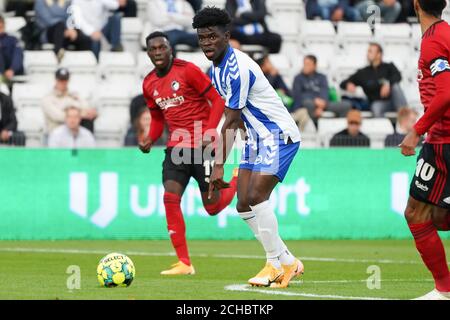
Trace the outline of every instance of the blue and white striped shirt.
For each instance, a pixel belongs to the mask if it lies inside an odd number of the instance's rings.
[[[267,80],[258,64],[247,55],[239,50],[229,47],[227,52],[224,58],[220,64],[211,68],[210,76],[214,86],[219,93],[226,101],[226,106],[231,109],[238,109],[242,110],[242,118],[246,127],[250,142],[263,141],[267,140],[278,141],[280,136],[285,144],[289,137],[295,143],[301,140],[299,129],[276,92]]]

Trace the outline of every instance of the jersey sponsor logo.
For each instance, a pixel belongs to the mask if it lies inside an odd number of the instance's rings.
[[[176,97],[168,98],[159,98],[155,100],[156,104],[162,109],[166,109],[179,106],[183,104],[185,100],[183,96],[174,96]]]
[[[448,61],[447,58],[438,58],[431,64],[430,68],[432,76],[434,76],[438,74],[446,71],[450,71],[450,66]]]
[[[171,86],[172,90],[176,92],[177,91],[179,90],[180,86],[179,82],[175,81],[174,80],[171,84]]]
[[[420,189],[425,192],[429,191],[429,188],[426,186],[422,184],[418,181],[416,179],[415,184],[418,189]]]

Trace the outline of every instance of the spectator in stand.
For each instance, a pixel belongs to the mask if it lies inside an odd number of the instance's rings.
[[[144,98],[144,94],[139,94],[132,99],[130,105],[130,123],[132,127],[140,114],[142,110],[147,108],[147,104]]]
[[[199,11],[202,8],[203,2],[202,0],[188,0],[186,1],[190,4],[194,11],[195,12]]]
[[[90,37],[85,35],[82,31],[74,28],[68,28],[67,23],[70,0],[36,0],[34,7],[37,25],[42,29],[42,42],[44,43],[48,42],[54,44],[54,51],[61,61],[65,49],[70,45],[74,46],[76,50],[90,50],[92,46]]]
[[[362,117],[360,111],[355,109],[348,111],[347,117],[347,121],[348,127],[342,131],[333,136],[330,142],[330,147],[370,147],[370,139],[360,131],[362,123]]]
[[[194,15],[194,11],[189,3],[185,0],[153,0],[148,3],[147,8],[147,17],[154,27],[163,31],[164,31],[168,38],[173,50],[175,50],[176,45],[180,44],[184,44],[194,48],[198,48],[198,40],[197,35],[192,28],[192,22]]]
[[[124,146],[136,146],[145,139],[148,135],[150,127],[151,117],[150,112],[148,108],[141,108],[138,113],[136,118],[134,119],[132,127],[128,131],[125,138]]]
[[[306,109],[310,118],[312,119],[317,127],[318,118],[320,118],[325,110],[333,112],[340,117],[344,117],[352,106],[349,102],[345,101],[341,102],[331,102],[329,98],[329,87],[327,77],[323,74],[317,72],[317,58],[313,55],[307,55],[304,59],[302,72],[296,76],[294,80],[292,92],[294,100],[293,106],[291,113],[295,121],[301,125],[309,120],[304,118],[305,114],[304,110]]]
[[[372,0],[361,0],[355,5],[355,9],[357,9],[361,17],[364,21],[368,20],[370,16],[372,16],[374,12],[369,8],[372,6],[378,6],[380,9],[381,18],[381,22],[386,23],[395,23],[397,20],[402,10],[402,6],[399,1],[395,0],[380,0],[376,1]]]
[[[242,44],[259,45],[266,47],[270,53],[278,53],[281,47],[282,39],[280,35],[276,33],[270,32],[264,18],[268,14],[266,9],[265,0],[226,0],[226,9],[232,18],[233,19],[231,27],[231,38],[235,39]]]
[[[95,148],[95,139],[92,133],[88,130],[84,128],[80,125],[82,118],[82,111],[77,107],[71,106],[64,109],[65,116],[65,120],[63,125],[59,126],[53,130],[49,137],[48,142],[48,146],[51,148],[68,148],[72,149],[85,148]]]
[[[361,19],[359,12],[354,8],[350,5],[348,0],[306,0],[306,11],[307,19],[317,19],[330,20],[334,22],[343,21],[356,21]]]
[[[36,0],[6,0],[5,3],[5,11],[8,12],[14,11],[15,12],[15,16],[26,17],[26,12],[28,11],[32,11],[33,9],[34,1]]]
[[[0,70],[4,80],[10,83],[15,75],[21,75],[24,73],[23,60],[23,51],[17,38],[13,36],[8,35],[5,31],[5,22],[4,18],[0,15]]]
[[[117,12],[121,13],[123,17],[137,17],[137,10],[138,12],[137,4],[135,0],[120,0],[120,6]]]
[[[129,129],[125,138],[125,146],[137,146],[138,141],[137,138],[142,135],[142,132],[148,132],[148,129],[145,127],[150,125],[151,117],[149,114],[147,117],[146,111],[148,111],[148,107],[143,95],[144,94],[140,94],[132,99],[130,106],[130,119],[131,125]],[[162,137],[153,145],[159,146],[165,146],[168,138],[168,131],[166,127],[163,132]]]
[[[387,63],[383,62],[383,49],[378,43],[370,43],[368,50],[367,57],[369,65],[359,70],[341,83],[340,87],[353,95],[356,91],[356,87],[361,86],[369,102],[371,110],[375,117],[383,117],[385,112],[390,111],[397,111],[402,107],[406,106],[407,104],[404,94],[400,86],[400,82],[402,78],[400,73],[393,63]]]
[[[73,17],[75,25],[85,34],[91,38],[92,42],[92,50],[98,59],[101,48],[101,41],[103,35],[105,37],[111,46],[111,51],[123,51],[123,47],[121,41],[121,14],[116,12],[111,14],[111,11],[117,10],[123,0],[73,0]]]
[[[75,93],[69,91],[69,84],[70,74],[68,70],[63,68],[57,70],[55,77],[56,77],[55,87],[52,92],[45,97],[42,101],[42,107],[45,117],[47,129],[47,133],[51,133],[55,128],[63,124],[65,119],[65,109],[70,106],[76,107],[81,110],[81,117],[82,121],[81,124],[92,132],[94,131],[94,121],[97,117],[97,112],[95,108],[90,107],[86,101],[81,98]]]
[[[397,123],[395,133],[387,136],[385,140],[385,147],[398,147],[405,137],[413,128],[418,118],[418,114],[415,110],[405,107],[399,110],[397,118]]]
[[[266,54],[255,53],[253,58],[258,64],[271,85],[277,92],[279,96],[282,100],[286,108],[289,109],[292,107],[293,99],[291,98],[291,94],[289,89],[286,85],[282,77],[279,73],[278,69],[274,66],[270,60],[269,56]]]
[[[12,99],[7,95],[0,92],[0,145],[4,144],[8,145],[25,146],[25,136],[23,132],[17,131],[17,121],[14,107]]]

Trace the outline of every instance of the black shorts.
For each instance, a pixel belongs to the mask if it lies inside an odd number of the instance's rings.
[[[446,209],[450,209],[450,178],[449,174],[450,166],[450,144],[431,144],[425,143],[422,148],[418,157],[416,171],[410,187],[410,196],[419,201],[435,205]]]
[[[209,152],[202,148],[193,149],[187,148],[168,147],[165,151],[165,158],[163,164],[163,183],[169,180],[175,181],[179,183],[185,188],[192,176],[197,182],[201,192],[207,192],[209,187],[209,179],[212,169],[214,157],[214,152]]]

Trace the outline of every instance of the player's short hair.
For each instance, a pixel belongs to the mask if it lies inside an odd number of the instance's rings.
[[[227,11],[213,6],[207,6],[201,10],[194,16],[192,26],[195,29],[201,28],[205,28],[217,26],[226,31],[231,22],[231,18]]]
[[[382,45],[376,42],[371,42],[370,41],[369,46],[373,46],[377,47],[378,51],[383,55],[383,47],[381,46]]]
[[[317,65],[317,57],[314,55],[311,54],[307,55],[303,58],[306,59],[310,60],[315,64],[313,65]]]
[[[437,17],[441,17],[443,11],[447,5],[447,4],[446,0],[418,0],[419,5],[423,11],[432,16]]]
[[[1,16],[0,14],[0,22],[1,24],[5,24],[5,19],[2,14]]]
[[[159,31],[154,31],[156,32],[153,32],[146,37],[146,45],[148,45],[148,42],[153,39],[155,38],[162,37],[168,40],[169,40],[167,34],[163,32]]]

